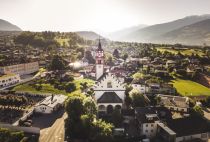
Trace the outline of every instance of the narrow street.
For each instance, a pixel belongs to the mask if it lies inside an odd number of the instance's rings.
[[[57,119],[54,124],[50,127],[41,129],[40,135],[39,142],[64,142],[64,120],[67,116],[65,112],[62,117]]]

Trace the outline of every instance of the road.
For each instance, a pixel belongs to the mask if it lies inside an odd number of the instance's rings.
[[[57,119],[51,127],[41,129],[40,135],[39,142],[64,142],[64,120],[67,116],[65,112],[62,117]]]

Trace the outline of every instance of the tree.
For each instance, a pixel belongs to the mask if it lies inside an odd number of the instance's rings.
[[[85,91],[88,87],[88,83],[86,82],[82,83],[80,83],[80,87],[81,91]]]
[[[107,123],[101,120],[100,120],[93,122],[93,126],[91,130],[90,139],[91,142],[107,142],[112,140],[112,135],[113,125],[112,125],[109,123]]]
[[[193,108],[193,116],[201,117],[204,116],[204,113],[201,107],[197,105],[196,104]]]
[[[126,52],[122,57],[125,62],[128,57],[128,54]]]
[[[119,58],[120,57],[119,52],[116,48],[113,53],[113,56],[117,58]]]
[[[70,81],[67,85],[66,83],[65,90],[67,93],[70,93],[76,90],[76,87],[75,83],[71,82]]]
[[[95,64],[95,60],[92,55],[91,53],[92,52],[88,50],[88,51],[85,52],[85,57],[88,61],[88,63],[93,64]]]
[[[143,95],[144,94],[142,94],[137,90],[133,89],[130,93],[132,101],[132,106],[135,107],[145,107],[146,105],[145,99]]]
[[[90,115],[94,117],[96,116],[97,112],[97,106],[95,102],[92,98],[93,97],[86,97],[83,102],[83,103],[85,110],[86,114]]]
[[[56,55],[55,55],[52,60],[49,66],[49,69],[52,70],[64,70],[65,69],[65,65],[64,61],[60,56]]]
[[[129,92],[134,88],[130,85],[126,85],[125,88],[126,88],[125,93],[125,104],[128,109],[132,103],[132,100],[129,94]]]
[[[65,128],[66,136],[70,137],[72,139],[79,139],[86,140],[92,142],[96,142],[100,141],[103,142],[107,142],[107,140],[111,140],[112,136],[112,132],[113,126],[110,124],[100,120],[96,120],[95,115],[97,111],[97,109],[96,105],[94,101],[91,97],[86,98],[80,97],[83,95],[78,95],[80,96],[73,96],[68,99],[65,106],[66,111],[68,115],[68,117],[65,121]]]
[[[78,96],[71,96],[73,97],[69,97],[65,105],[65,109],[69,117],[67,117],[73,120],[79,120],[81,116],[85,111],[83,105],[83,98]]]

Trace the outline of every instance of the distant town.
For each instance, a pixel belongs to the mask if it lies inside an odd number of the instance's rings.
[[[210,47],[204,44],[203,46],[190,46],[179,44],[155,44],[131,42],[123,42],[111,41],[98,35],[93,39],[88,38],[84,33],[77,33],[71,32],[67,33],[66,32],[1,32],[0,41],[0,74],[0,142],[7,142],[79,142],[161,142],[207,142],[210,136]]]

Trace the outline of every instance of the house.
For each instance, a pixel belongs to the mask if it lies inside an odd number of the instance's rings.
[[[135,109],[135,116],[138,123],[138,127],[140,131],[140,135],[143,135],[147,137],[148,138],[152,138],[156,136],[157,129],[157,125],[159,121],[159,118],[155,110],[151,107],[140,107]]]
[[[57,110],[64,105],[64,103],[67,98],[67,96],[61,95],[53,95],[51,96],[46,97],[43,101],[42,101],[35,105],[34,111],[38,113],[48,114],[52,113]]]
[[[159,93],[161,87],[159,83],[149,83],[148,86],[148,93],[150,93],[154,94]]]
[[[202,118],[192,117],[187,117],[185,118],[176,119],[172,119],[168,121],[167,122],[167,126],[176,133],[176,138],[175,142],[190,141],[192,141],[194,139],[200,139],[207,142],[210,137],[210,127],[207,121]]]
[[[172,60],[167,60],[166,63],[166,68],[173,67],[177,64],[177,62]]]
[[[99,115],[110,114],[112,113],[115,108],[117,109],[121,109],[124,101],[125,95],[125,87],[124,87],[122,82],[118,80],[118,78],[108,70],[105,73],[104,62],[104,54],[103,50],[101,46],[100,39],[99,42],[98,48],[96,51],[96,69],[95,67],[96,75],[96,83],[94,87],[95,97],[96,103],[97,101]]]
[[[20,82],[20,80],[21,80],[19,75],[17,74],[7,74],[5,75],[0,75],[0,88],[6,87],[12,85],[13,85]]]
[[[140,84],[134,83],[136,84],[131,84],[131,86],[134,87],[132,88],[137,90],[141,93],[145,93],[148,92],[148,87],[146,85]]]
[[[189,98],[187,97],[176,96],[168,95],[163,95],[159,94],[157,97],[161,98],[160,99],[158,102],[158,104],[163,106],[167,108],[172,111],[177,112],[188,114],[189,112]]]

